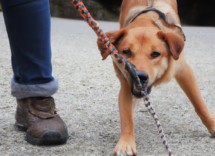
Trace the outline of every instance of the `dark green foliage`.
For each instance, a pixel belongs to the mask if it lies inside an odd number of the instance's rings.
[[[94,0],[103,6],[105,8],[110,11],[114,13],[119,14],[119,9],[121,5],[122,1],[123,0]]]
[[[215,11],[214,7],[215,5],[215,1],[211,0],[204,1],[200,0],[178,0],[178,4],[179,14],[182,22],[186,24],[192,25],[207,26],[215,26]]]
[[[55,17],[61,17],[77,19],[82,19],[81,15],[79,13],[74,7],[70,0],[50,0],[50,7],[51,15]],[[93,17],[97,20],[108,20],[117,21],[119,18],[119,16],[114,14],[115,13],[107,11],[103,6],[102,6],[96,2],[92,0],[83,0],[84,3],[87,8],[90,12]]]
[[[204,1],[200,0],[178,0],[178,4],[179,14],[183,25],[184,24],[189,25],[210,26],[215,26],[215,11],[214,7],[215,5],[215,1],[211,0]],[[122,1],[123,0],[83,0],[84,3],[94,18],[98,20],[118,20],[119,16],[119,9],[121,5]],[[57,17],[73,18],[78,19],[83,19],[73,6],[70,0],[50,0],[51,15]]]

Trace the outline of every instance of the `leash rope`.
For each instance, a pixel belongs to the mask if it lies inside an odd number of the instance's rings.
[[[155,121],[157,127],[159,131],[160,136],[163,142],[163,144],[168,152],[169,154],[169,156],[174,156],[173,153],[170,148],[167,141],[162,128],[158,118],[155,111],[154,110],[152,105],[150,101],[149,102],[149,98],[146,94],[144,97],[144,101],[145,105],[150,113],[151,113],[152,116]]]
[[[170,148],[168,144],[164,135],[163,130],[161,126],[158,118],[155,112],[147,94],[142,88],[142,85],[139,78],[136,73],[136,69],[135,65],[134,65],[120,55],[114,45],[111,44],[108,40],[105,34],[98,24],[93,18],[81,0],[71,0],[71,1],[79,12],[80,12],[81,15],[89,25],[92,28],[99,38],[104,44],[107,49],[103,57],[104,58],[106,58],[110,53],[112,57],[112,58],[120,64],[124,66],[125,69],[129,72],[131,77],[134,82],[134,89],[141,94],[144,100],[145,105],[153,117],[156,123],[156,125],[159,131],[159,133],[165,147],[169,154],[169,156],[173,156],[173,153]]]

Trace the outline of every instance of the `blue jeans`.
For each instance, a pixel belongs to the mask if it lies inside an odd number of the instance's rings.
[[[49,0],[0,0],[2,6],[4,18],[9,40],[10,43],[12,64],[14,75],[11,82],[11,90],[12,94],[19,99],[23,98],[32,97],[47,97],[53,95],[57,91],[58,87],[58,81],[52,75],[51,53],[50,36],[50,17]]]

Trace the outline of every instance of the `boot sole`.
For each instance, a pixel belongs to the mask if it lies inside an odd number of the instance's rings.
[[[27,142],[33,145],[58,145],[66,143],[68,139],[68,133],[66,132],[67,133],[63,136],[59,137],[56,139],[51,138],[49,139],[41,139],[32,137],[31,135],[26,132],[28,128],[28,127],[22,125],[16,122],[15,121],[15,126],[17,127],[19,131],[25,131],[26,133],[26,138],[25,138]]]
[[[26,132],[26,141],[31,144],[34,145],[56,145],[65,144],[67,141],[68,137],[68,133],[67,133],[63,136],[62,136],[59,138],[55,140],[51,139],[50,140],[48,139],[44,139],[34,138]]]

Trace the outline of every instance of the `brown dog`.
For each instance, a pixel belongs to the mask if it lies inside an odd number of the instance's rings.
[[[149,93],[152,86],[156,86],[164,82],[169,82],[174,76],[178,83],[190,100],[195,108],[196,113],[198,114],[204,124],[212,135],[215,136],[215,117],[209,111],[203,100],[194,75],[191,69],[188,65],[185,60],[183,51],[185,38],[182,31],[179,18],[177,12],[177,4],[176,0],[123,0],[121,8],[120,21],[120,30],[106,33],[106,34],[109,39],[116,47],[120,54],[136,66],[141,82],[146,88]],[[115,154],[120,155],[136,155],[137,153],[134,135],[133,116],[133,111],[135,106],[141,99],[132,98],[137,96],[135,92],[131,89],[131,85],[130,75],[120,66],[114,62],[114,66],[116,74],[120,81],[121,85],[119,96],[119,105],[121,124],[121,136],[114,150]],[[102,55],[104,54],[103,43],[102,45],[98,39],[98,45]]]

